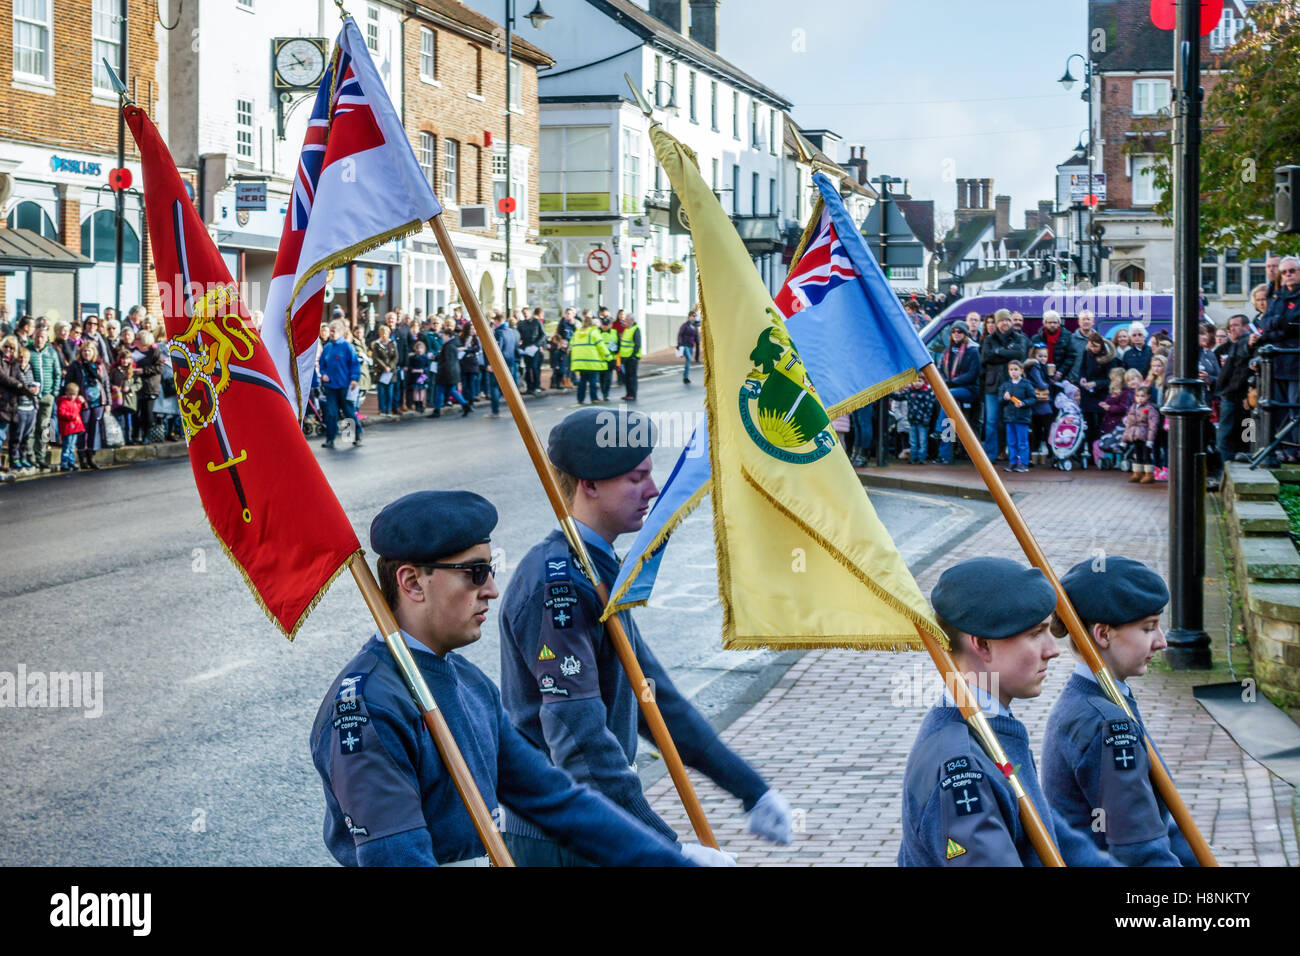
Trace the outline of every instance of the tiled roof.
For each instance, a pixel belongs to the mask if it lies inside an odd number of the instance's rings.
[[[457,0],[420,0],[415,4],[416,16],[422,11],[434,14],[433,19],[445,20],[491,39],[500,26],[497,22],[469,8]],[[517,36],[512,36],[512,53],[521,59],[547,66],[553,65],[554,60],[548,53]]]
[[[952,263],[958,262],[986,229],[994,224],[995,217],[992,213],[975,217],[963,224],[960,228],[948,233],[944,240],[947,262]]]
[[[793,105],[791,101],[758,81],[700,43],[672,29],[631,0],[588,0],[589,3],[616,20],[624,22],[633,32],[675,51],[687,58],[695,60],[705,67],[758,95],[782,111],[788,111]]]

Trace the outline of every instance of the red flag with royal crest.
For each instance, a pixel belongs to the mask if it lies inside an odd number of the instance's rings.
[[[131,104],[122,110],[141,153],[146,213],[177,393],[190,462],[202,503],[214,533],[267,614],[291,640],[327,587],[360,551],[359,540],[307,444],[292,405],[223,260],[200,219],[164,142],[145,111]]]

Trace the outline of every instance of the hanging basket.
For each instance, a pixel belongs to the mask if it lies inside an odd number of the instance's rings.
[[[668,265],[668,270],[674,274],[679,274],[685,271],[685,264],[679,261],[674,261]]]
[[[662,273],[668,269],[668,265],[664,260],[656,259],[651,265],[651,267],[654,271]]]

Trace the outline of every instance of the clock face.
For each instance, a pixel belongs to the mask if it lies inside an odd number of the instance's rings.
[[[295,87],[305,87],[313,85],[319,80],[325,69],[325,58],[319,47],[306,39],[291,39],[281,45],[275,57],[275,65],[276,71],[284,82]]]

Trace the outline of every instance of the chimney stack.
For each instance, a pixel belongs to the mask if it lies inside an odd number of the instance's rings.
[[[843,164],[846,168],[854,171],[855,178],[860,185],[865,185],[868,180],[868,164],[865,154],[865,146],[850,146],[850,159]]]
[[[1025,210],[1024,214],[1025,218],[1025,228],[1036,231],[1039,227],[1039,212],[1036,210]]]
[[[980,186],[980,208],[987,210],[991,209],[993,180],[988,178],[979,180]]]
[[[649,13],[678,33],[684,33],[687,26],[687,20],[688,0],[650,0]]]
[[[716,52],[718,39],[718,14],[719,0],[690,0],[690,37],[710,50]]]
[[[1040,200],[1038,203],[1038,218],[1039,228],[1047,227],[1050,228],[1053,226],[1053,216],[1054,202],[1051,200]]]
[[[1009,195],[998,195],[995,200],[995,209],[994,240],[999,240],[1011,231],[1010,224],[1011,199]]]

